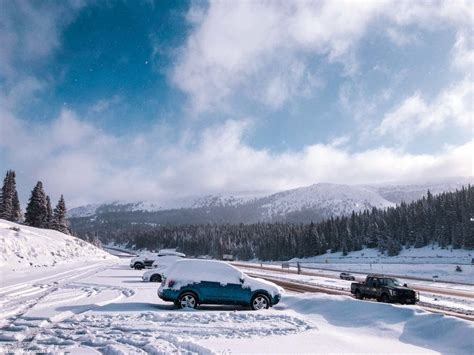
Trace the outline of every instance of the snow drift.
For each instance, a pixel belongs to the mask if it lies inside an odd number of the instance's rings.
[[[75,261],[84,261],[95,260],[114,259],[115,257],[85,241],[53,230],[30,227],[0,219],[0,269],[5,270],[33,267],[53,266],[58,264]]]

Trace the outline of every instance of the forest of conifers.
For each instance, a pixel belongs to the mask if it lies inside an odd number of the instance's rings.
[[[157,250],[164,248],[175,248],[191,256],[204,255],[219,258],[224,254],[232,254],[236,259],[245,260],[256,258],[263,260],[285,260],[295,257],[308,257],[322,254],[328,251],[346,253],[364,248],[377,248],[388,255],[397,255],[403,248],[410,247],[418,248],[429,245],[438,245],[443,248],[457,248],[474,249],[474,221],[470,221],[474,214],[474,188],[470,185],[459,190],[434,196],[428,191],[426,197],[408,204],[404,203],[384,210],[374,209],[346,216],[333,218],[317,223],[300,224],[288,223],[222,224],[163,226],[155,226],[148,224],[133,224],[117,227],[106,223],[87,231],[82,230],[79,236],[88,239],[98,236],[103,243],[117,243],[138,249]]]

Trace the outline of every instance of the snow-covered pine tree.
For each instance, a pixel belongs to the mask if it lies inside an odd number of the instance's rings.
[[[63,233],[68,234],[69,234],[69,231],[66,218],[66,213],[67,211],[65,201],[63,195],[61,195],[61,196],[56,207],[55,206],[54,212],[52,228]]]
[[[49,195],[47,195],[46,198],[47,213],[46,216],[46,227],[49,228],[53,228],[53,212]]]
[[[21,222],[22,220],[22,215],[21,208],[18,196],[18,194],[15,187],[12,204],[13,207],[12,212],[11,221],[16,222]]]
[[[2,205],[0,218],[7,219],[5,220],[10,220],[12,214],[13,206],[13,202],[12,179],[12,171],[8,170],[6,174],[2,188]]]
[[[21,217],[21,211],[18,197],[16,189],[15,172],[11,170],[8,170],[5,177],[1,192],[0,205],[0,218],[15,222],[20,221]]]
[[[38,181],[36,185],[32,191],[30,199],[28,205],[26,209],[25,218],[25,224],[30,226],[42,228],[46,227],[47,209],[46,195],[43,189],[43,185],[41,181]]]

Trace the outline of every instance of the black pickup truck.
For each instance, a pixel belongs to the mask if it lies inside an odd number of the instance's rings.
[[[415,290],[408,288],[406,284],[403,285],[395,278],[378,275],[367,275],[365,282],[355,282],[351,284],[351,293],[358,299],[370,298],[375,299],[381,302],[390,303],[415,304],[419,299],[419,295]]]

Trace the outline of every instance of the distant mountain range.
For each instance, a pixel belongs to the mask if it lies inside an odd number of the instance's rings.
[[[73,229],[82,226],[98,223],[119,225],[141,224],[154,225],[177,224],[280,222],[317,222],[326,218],[349,214],[353,211],[357,212],[373,208],[383,208],[394,206],[402,201],[409,202],[422,197],[429,190],[434,194],[457,189],[472,182],[473,178],[459,178],[449,180],[424,184],[349,185],[324,183],[288,190],[265,196],[239,196],[211,195],[195,198],[177,200],[165,205],[155,202],[117,202],[89,205],[71,209],[69,215]]]

